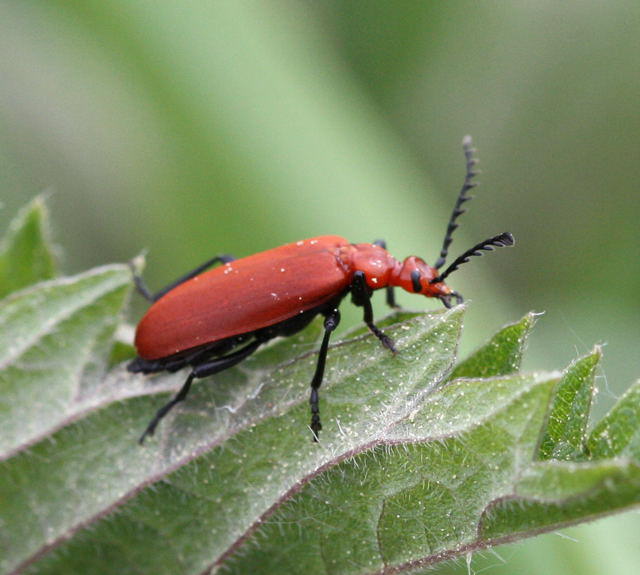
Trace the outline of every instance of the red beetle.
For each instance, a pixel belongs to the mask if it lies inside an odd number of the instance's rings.
[[[462,141],[467,163],[466,177],[449,222],[439,259],[433,267],[414,255],[399,262],[386,251],[384,242],[353,244],[338,236],[323,236],[292,243],[237,260],[230,256],[216,256],[152,296],[140,276],[133,274],[139,292],[154,303],[137,326],[135,345],[138,355],[128,366],[128,371],[147,373],[191,368],[191,372],[175,397],[158,411],[140,438],[141,444],[147,435],[152,435],[161,419],[179,402],[186,398],[193,380],[211,375],[237,364],[250,355],[262,344],[276,337],[291,335],[303,329],[319,314],[324,315],[324,334],[314,375],[311,382],[311,428],[315,441],[321,428],[318,391],[322,382],[330,335],[341,321],[338,308],[345,295],[350,294],[354,304],[364,308],[364,322],[385,347],[395,353],[394,342],[374,324],[370,297],[374,290],[386,288],[388,306],[396,307],[393,288],[400,287],[409,292],[440,299],[446,307],[451,307],[453,297],[459,304],[463,298],[444,283],[444,279],[470,258],[497,247],[514,245],[512,234],[503,233],[479,243],[465,252],[441,273],[458,219],[463,212],[462,204],[471,198],[466,193],[476,185],[471,180],[476,175],[471,138],[467,137]],[[208,271],[204,271],[216,263],[224,265]]]

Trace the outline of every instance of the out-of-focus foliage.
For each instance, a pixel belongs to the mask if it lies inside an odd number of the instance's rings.
[[[587,352],[595,342],[607,342],[604,369],[595,374],[601,393],[594,408],[601,415],[638,373],[640,267],[638,257],[640,114],[636,111],[640,82],[639,4],[633,1],[564,3],[522,2],[245,2],[158,3],[149,1],[91,0],[80,3],[10,0],[0,6],[0,191],[2,228],[17,209],[42,189],[52,188],[51,204],[59,225],[55,238],[67,248],[62,268],[71,273],[92,265],[127,259],[149,247],[149,282],[157,287],[217,252],[251,253],[289,240],[324,233],[339,233],[360,242],[385,237],[393,253],[434,259],[463,170],[459,144],[464,133],[473,134],[482,161],[483,181],[455,239],[451,255],[494,233],[509,229],[518,239],[517,248],[466,265],[450,282],[472,301],[466,322],[467,347],[478,343],[472,337],[532,308],[549,313],[540,320],[529,351],[530,366],[551,368]],[[491,572],[628,573],[639,561],[637,545],[625,543],[636,515],[577,530],[578,544],[549,535],[504,553],[507,565]],[[417,309],[428,305],[407,295],[401,302]],[[474,558],[475,570],[500,560]]]

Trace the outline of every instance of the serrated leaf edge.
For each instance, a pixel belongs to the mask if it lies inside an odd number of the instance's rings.
[[[323,473],[345,461],[367,451],[380,447],[390,448],[408,444],[416,444],[447,439],[451,435],[443,434],[437,436],[402,439],[377,438],[369,442],[348,451],[320,466],[313,472],[301,478],[264,512],[260,515],[234,543],[203,571],[200,575],[206,575],[223,566],[224,562],[232,556],[270,516],[276,513],[280,506],[297,494],[308,484]],[[507,403],[501,405],[501,410],[507,409],[513,403],[517,401],[524,395],[541,385],[557,383],[557,377],[552,376],[545,380],[541,375],[528,385],[521,388],[519,393],[512,396]],[[379,574],[396,573],[414,566],[413,561],[405,567],[393,566],[371,573]],[[479,420],[475,420],[463,431],[469,431],[480,426],[490,418],[488,414]],[[448,383],[447,387],[466,381],[461,379]],[[434,391],[434,395],[441,393],[444,388],[440,388]],[[489,381],[489,379],[502,379],[506,376],[502,376],[478,381]],[[460,553],[456,550],[447,557],[456,556]],[[437,559],[433,561],[429,560],[425,565],[441,560]],[[551,392],[547,404],[547,410],[551,399]],[[536,450],[532,449],[532,462]],[[457,435],[464,430],[457,430]],[[414,564],[418,567],[424,563]]]

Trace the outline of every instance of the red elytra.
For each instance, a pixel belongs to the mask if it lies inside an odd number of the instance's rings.
[[[305,328],[315,316],[323,314],[325,331],[311,385],[311,429],[316,442],[321,428],[318,390],[322,382],[330,335],[341,320],[338,308],[343,298],[350,293],[354,304],[364,308],[364,322],[385,347],[395,352],[394,343],[374,323],[370,297],[375,290],[386,288],[388,305],[396,307],[393,289],[399,287],[409,292],[439,299],[449,308],[453,297],[460,303],[463,298],[444,283],[445,278],[471,257],[493,249],[514,244],[513,236],[506,232],[485,240],[463,253],[443,273],[438,270],[444,265],[458,217],[463,213],[462,204],[470,198],[466,193],[476,185],[472,181],[475,162],[471,141],[468,136],[463,142],[467,165],[466,177],[448,225],[439,259],[433,267],[412,255],[401,262],[388,253],[383,242],[353,244],[338,236],[322,236],[295,242],[237,260],[229,256],[216,256],[154,295],[150,294],[141,278],[134,273],[137,289],[154,303],[137,326],[135,344],[139,356],[128,365],[129,371],[147,373],[192,368],[189,376],[176,396],[157,412],[140,439],[141,444],[147,435],[152,435],[161,419],[178,403],[186,398],[193,380],[228,369],[253,353],[259,346],[275,337],[291,335]],[[205,271],[216,263],[223,263],[220,267]]]
[[[354,273],[359,270],[365,274],[367,287],[371,290],[392,286],[401,287],[416,294],[410,274],[417,270],[420,274],[420,293],[429,297],[449,296],[453,291],[442,282],[433,284],[428,283],[439,274],[437,270],[428,266],[420,259],[411,257],[400,263],[381,246],[373,244],[353,244],[338,236],[322,236],[292,243],[227,263],[197,276],[177,286],[153,305],[137,326],[135,345],[140,357],[149,360],[163,358],[213,341],[217,341],[278,324],[290,318],[322,305],[342,294],[352,284]]]

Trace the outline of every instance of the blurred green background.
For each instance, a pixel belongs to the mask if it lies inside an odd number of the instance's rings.
[[[67,274],[112,261],[124,261],[148,247],[147,281],[156,288],[216,253],[247,254],[316,234],[341,234],[355,242],[385,238],[396,257],[414,254],[434,262],[464,170],[460,144],[463,134],[472,134],[482,163],[482,182],[451,248],[452,257],[486,237],[505,230],[513,231],[519,245],[467,264],[449,282],[471,301],[463,344],[463,354],[503,324],[533,310],[546,312],[529,347],[528,369],[557,369],[598,343],[607,343],[595,411],[600,416],[640,373],[640,233],[640,2],[569,2],[275,1],[165,2],[110,0],[76,2],[19,0],[0,3],[0,226],[4,227],[19,207],[43,190],[49,190],[55,240],[63,249],[63,265]],[[551,534],[473,557],[472,571],[502,574],[627,574],[640,564],[640,517],[637,512],[564,531],[570,539]],[[406,294],[400,303],[417,310],[438,306]],[[462,561],[438,567],[435,573],[468,573]],[[357,321],[360,314],[349,313],[347,323]]]

